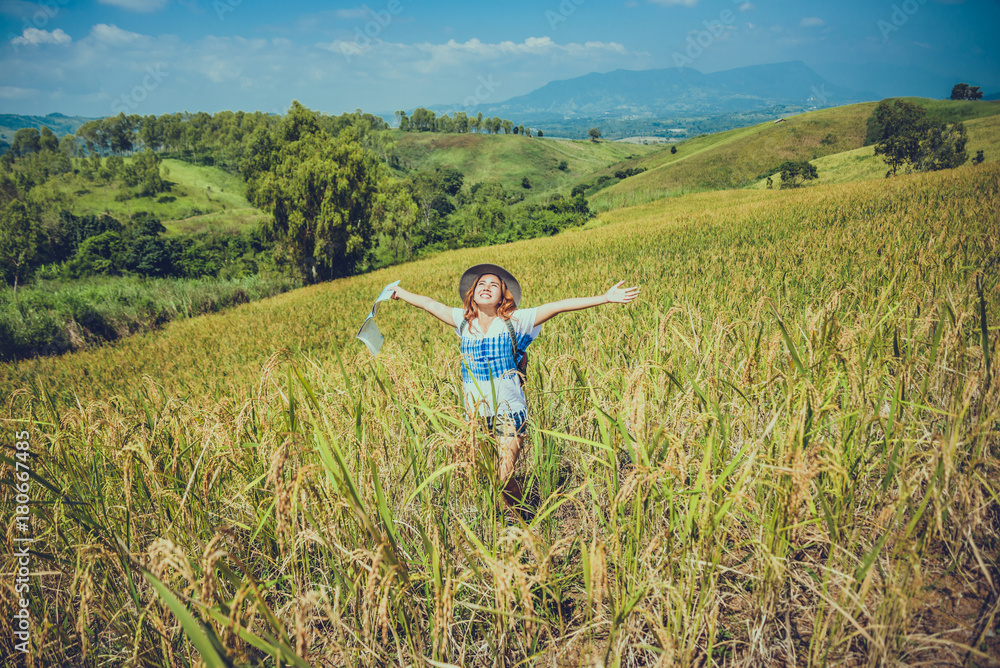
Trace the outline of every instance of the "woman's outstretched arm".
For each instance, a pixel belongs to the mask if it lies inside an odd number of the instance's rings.
[[[638,297],[639,287],[635,286],[628,288],[621,287],[625,281],[621,281],[609,289],[605,294],[592,297],[572,298],[562,300],[537,307],[535,326],[540,325],[544,322],[561,313],[585,309],[609,303],[628,304]]]
[[[418,295],[397,286],[394,291],[391,299],[400,299],[410,304],[418,307],[426,311],[451,327],[456,327],[452,317],[452,309],[426,296]]]

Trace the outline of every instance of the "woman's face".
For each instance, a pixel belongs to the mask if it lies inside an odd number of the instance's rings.
[[[503,287],[500,278],[492,274],[484,274],[477,281],[473,297],[475,303],[481,307],[497,307],[500,303],[502,299]]]

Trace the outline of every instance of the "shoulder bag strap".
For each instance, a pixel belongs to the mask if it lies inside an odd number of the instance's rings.
[[[512,348],[514,356],[515,365],[517,364],[519,351],[517,345],[517,343],[515,331],[509,319],[504,321],[511,339],[512,344]]]

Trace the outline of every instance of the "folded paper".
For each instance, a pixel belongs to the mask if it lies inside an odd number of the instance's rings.
[[[357,336],[369,349],[374,357],[378,354],[384,341],[384,338],[378,328],[375,319],[380,302],[389,300],[400,281],[398,280],[387,285],[382,291],[375,301],[369,314],[366,318],[359,331]]]

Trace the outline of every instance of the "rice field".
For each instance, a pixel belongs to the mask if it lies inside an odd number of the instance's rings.
[[[999,663],[1000,406],[997,374],[1000,165],[989,163],[945,172],[781,191],[747,190],[694,194],[602,214],[602,227],[488,249],[463,250],[351,279],[305,288],[68,356],[0,366],[4,451],[0,479],[4,508],[18,505],[16,440],[30,444],[30,527],[5,526],[6,555],[13,555],[23,534],[32,536],[28,598],[32,629],[26,665],[607,666],[985,666]],[[398,278],[407,289],[458,305],[454,287],[463,268],[480,261],[499,262],[522,280],[525,305],[602,292],[620,278],[643,287],[638,303],[562,315],[547,324],[529,352],[529,438],[518,467],[533,511],[511,523],[500,512],[494,443],[463,414],[456,340],[441,323],[402,302],[383,303],[377,319],[387,342],[376,359],[353,336],[382,286]],[[14,610],[16,557],[4,556],[1,592],[4,610]],[[0,650],[14,657],[15,621],[0,615]]]

